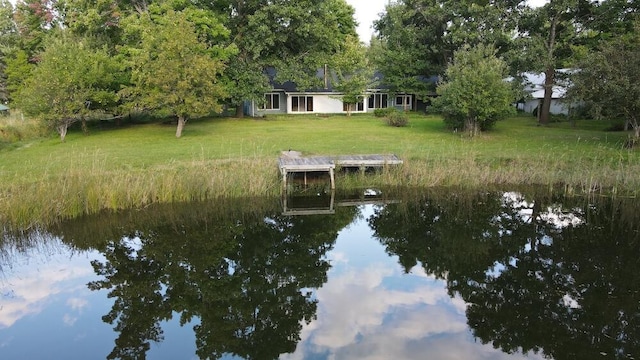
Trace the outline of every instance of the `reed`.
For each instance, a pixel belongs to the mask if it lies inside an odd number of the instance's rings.
[[[236,161],[217,161],[182,163],[163,168],[156,168],[151,171],[95,170],[89,172],[79,169],[71,169],[57,176],[47,174],[38,181],[28,183],[10,182],[4,190],[0,202],[0,214],[4,214],[1,220],[19,227],[30,227],[36,225],[45,225],[57,219],[65,219],[84,214],[93,214],[105,209],[116,210],[141,208],[152,204],[197,201],[202,201],[219,197],[234,197],[276,194],[282,188],[273,161],[262,159],[248,159]]]
[[[22,142],[46,136],[48,134],[48,130],[39,122],[33,119],[25,118],[20,111],[13,111],[9,114],[0,114],[0,149],[18,146]]]

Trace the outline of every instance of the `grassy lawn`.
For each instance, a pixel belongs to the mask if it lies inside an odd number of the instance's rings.
[[[640,153],[636,150],[622,149],[627,133],[604,131],[611,123],[579,120],[574,127],[567,123],[556,123],[546,127],[539,127],[533,117],[525,116],[498,122],[494,130],[471,140],[445,129],[441,117],[411,114],[409,126],[402,128],[390,127],[371,115],[337,116],[288,116],[253,119],[212,118],[189,122],[181,139],[175,139],[175,125],[158,123],[131,124],[118,127],[92,128],[88,136],[77,130],[70,131],[64,144],[56,137],[28,142],[18,142],[0,149],[0,180],[4,185],[0,191],[0,214],[12,214],[0,220],[30,224],[36,216],[50,218],[74,216],[107,208],[139,207],[154,202],[185,201],[219,196],[232,196],[279,192],[280,186],[276,163],[280,151],[292,149],[307,155],[329,155],[383,153],[394,153],[406,161],[401,169],[355,181],[361,185],[454,186],[480,187],[492,184],[516,185],[521,184],[554,185],[563,184],[574,192],[613,191],[635,196],[640,184]]]

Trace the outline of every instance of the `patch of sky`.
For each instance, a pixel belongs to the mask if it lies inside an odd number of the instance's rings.
[[[151,343],[151,346],[147,354],[147,358],[152,359],[183,359],[187,360],[192,359],[198,359],[194,351],[196,340],[194,331],[185,331],[185,329],[191,329],[200,324],[200,318],[194,317],[183,325],[180,325],[180,314],[174,311],[170,320],[160,322],[160,327],[163,331],[163,341],[159,343]]]
[[[71,294],[64,284],[58,283],[55,290],[35,304],[25,304],[31,308],[25,310],[29,314],[25,314],[10,327],[11,341],[3,343],[1,347],[2,357],[8,359],[40,359],[44,353],[50,359],[83,359],[99,357],[107,357],[113,345],[114,333],[111,325],[101,322],[100,318],[110,310],[112,300],[97,292],[92,292],[85,287],[82,291],[76,290]],[[69,352],[67,346],[72,343],[75,351]],[[73,283],[84,282],[79,279],[73,279]],[[4,338],[3,330],[0,330],[0,338]]]

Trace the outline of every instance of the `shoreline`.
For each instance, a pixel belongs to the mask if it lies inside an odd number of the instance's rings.
[[[281,196],[282,181],[276,166],[272,160],[255,159],[238,162],[212,161],[205,165],[182,165],[160,171],[114,172],[88,174],[81,171],[68,172],[58,177],[50,176],[40,181],[27,184],[9,184],[0,194],[0,221],[7,226],[25,228],[53,223],[66,219],[95,214],[105,210],[136,209],[159,203],[190,202],[207,201],[218,198],[242,198],[264,196]],[[470,160],[437,162],[413,159],[405,161],[403,165],[373,173],[361,174],[343,174],[338,171],[336,176],[337,192],[368,188],[417,189],[461,189],[474,192],[490,189],[544,188],[551,192],[560,192],[569,196],[604,196],[637,197],[640,190],[640,177],[633,176],[640,166],[616,168],[607,167],[569,166],[558,163],[553,164],[517,162],[504,166]],[[327,182],[319,182],[319,188],[330,188]]]
[[[440,116],[409,113],[409,127],[391,128],[373,116],[334,116],[320,119],[313,116],[291,116],[263,119],[210,118],[190,122],[182,138],[175,139],[172,126],[156,123],[129,124],[119,128],[93,129],[87,137],[77,130],[71,132],[64,144],[55,138],[33,140],[21,146],[0,151],[0,225],[27,228],[106,210],[136,209],[154,204],[262,196],[280,196],[282,181],[277,162],[280,151],[288,149],[302,150],[304,155],[341,155],[371,153],[395,154],[404,161],[402,165],[366,175],[336,173],[337,190],[368,188],[460,188],[476,191],[492,188],[515,188],[535,186],[572,195],[637,197],[640,193],[640,151],[622,149],[627,133],[606,131],[611,122],[587,120],[540,127],[531,116],[519,116],[499,122],[495,130],[470,140],[447,130]]]

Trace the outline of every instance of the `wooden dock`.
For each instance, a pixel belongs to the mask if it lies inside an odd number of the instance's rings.
[[[358,168],[362,169],[369,168],[379,168],[391,165],[398,165],[404,162],[394,154],[376,155],[353,155],[329,156],[320,156],[302,157],[299,152],[291,151],[284,151],[279,159],[279,167],[283,180],[283,187],[286,188],[289,173],[324,172],[328,172],[330,177],[331,185],[331,189],[335,189],[335,171],[336,167],[345,168]]]

